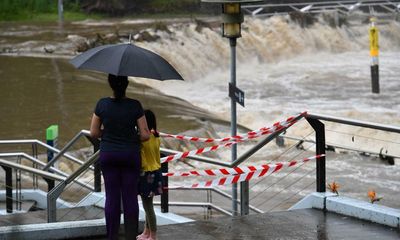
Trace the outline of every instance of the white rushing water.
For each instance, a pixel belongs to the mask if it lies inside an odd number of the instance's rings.
[[[238,122],[252,129],[256,129],[300,111],[305,111],[400,126],[400,100],[398,96],[400,89],[400,23],[394,22],[379,26],[380,34],[380,94],[371,94],[371,87],[368,24],[353,26],[345,26],[333,28],[321,21],[307,28],[303,28],[284,17],[275,17],[264,20],[256,19],[247,19],[243,27],[243,37],[238,39],[237,56],[237,86],[245,92],[245,108],[238,105]],[[230,50],[228,40],[221,37],[219,33],[206,28],[199,32],[195,30],[194,23],[170,27],[173,34],[166,34],[162,41],[146,43],[145,47],[150,48],[168,59],[184,76],[186,82],[172,81],[165,82],[149,81],[145,82],[167,94],[180,97],[221,116],[226,119],[230,119],[230,101],[228,97],[229,67]]]
[[[371,87],[368,24],[333,28],[321,21],[307,28],[303,28],[284,17],[274,17],[265,20],[255,19],[247,19],[243,27],[243,37],[238,39],[237,56],[237,86],[245,92],[245,107],[238,106],[238,123],[253,129],[268,125],[296,113],[304,111],[398,126],[400,125],[400,24],[396,22],[378,26],[380,33],[380,94],[371,94]],[[163,82],[149,81],[142,81],[167,94],[180,97],[196,105],[219,115],[225,119],[230,120],[230,101],[228,97],[229,67],[229,43],[216,32],[206,28],[199,32],[195,30],[195,25],[187,24],[170,27],[173,34],[167,35],[160,41],[143,45],[159,53],[170,61],[184,76],[186,82],[174,81]],[[400,182],[398,158],[395,166],[388,166],[374,159],[363,158],[356,155],[331,156],[327,171],[328,181],[336,180],[343,185],[342,190],[354,197],[365,199],[367,187],[379,189],[386,200],[383,204],[395,207],[400,207],[396,200],[399,196]],[[398,134],[344,126],[327,124],[327,142],[358,149],[378,152],[382,150],[394,155],[400,156],[400,140]],[[312,131],[308,128],[299,126],[293,133],[303,138]],[[257,188],[265,189],[266,184],[260,184],[251,190],[257,192]],[[296,179],[296,174],[291,174],[288,179]],[[305,169],[312,169],[315,164],[310,164]],[[305,177],[312,181],[314,174]],[[222,155],[229,159],[229,151]],[[280,187],[272,187],[273,191],[278,191]],[[273,182],[275,175],[268,180]],[[299,191],[301,186],[292,191]]]

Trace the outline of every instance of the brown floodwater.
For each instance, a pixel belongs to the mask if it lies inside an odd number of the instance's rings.
[[[59,141],[62,145],[82,129],[88,129],[92,113],[97,100],[102,97],[112,95],[106,79],[106,74],[98,73],[75,69],[66,59],[0,56],[0,94],[1,98],[0,107],[0,139],[34,139],[45,140],[45,129],[49,126],[55,124],[59,125],[60,136]],[[170,96],[166,96],[151,88],[131,82],[127,94],[130,98],[135,98],[141,101],[144,107],[154,110],[158,117],[159,127],[162,131],[174,133],[200,127],[206,119],[219,120],[206,111],[198,108],[183,100]],[[163,83],[168,84],[168,80]]]

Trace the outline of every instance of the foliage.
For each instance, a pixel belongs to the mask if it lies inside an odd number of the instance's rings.
[[[339,195],[338,190],[340,187],[339,183],[338,185],[334,180],[332,183],[328,184],[328,188],[330,191]]]
[[[376,202],[381,200],[383,198],[381,197],[377,197],[377,195],[375,191],[376,190],[369,190],[368,193],[368,197],[370,200],[370,201],[372,204]]]
[[[70,16],[82,18],[86,14],[98,13],[105,14],[112,16],[136,15],[143,16],[151,14],[165,14],[169,15],[180,14],[192,14],[207,11],[208,14],[209,12],[208,4],[201,4],[201,0],[116,0],[63,0],[65,18],[67,19],[68,12]],[[21,20],[38,20],[49,19],[47,20],[57,19],[58,5],[58,0],[0,0],[0,20],[6,21]]]
[[[200,0],[138,0],[89,0],[83,1],[81,5],[85,12],[96,12],[107,13],[111,15],[115,15],[137,13],[141,14],[146,13],[178,13],[187,12],[200,9]]]
[[[58,0],[0,0],[0,20],[20,20],[35,19],[40,20],[49,19],[57,19],[58,5]],[[64,0],[63,5],[65,12],[75,12],[79,13],[80,9],[80,4],[78,0]],[[76,14],[72,14],[73,16],[77,16]],[[71,15],[70,13],[65,15]],[[54,18],[53,15],[57,16]]]

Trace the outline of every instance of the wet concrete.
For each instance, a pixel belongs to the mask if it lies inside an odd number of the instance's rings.
[[[158,240],[167,239],[192,239],[201,240],[224,239],[246,240],[247,239],[316,239],[320,240],[331,239],[396,239],[400,238],[399,230],[345,216],[332,213],[325,213],[321,211],[312,209],[302,210],[288,211],[259,214],[242,217],[237,217],[233,218],[227,217],[204,221],[200,221],[189,223],[164,226],[159,227],[158,232]]]
[[[259,214],[254,214],[249,216],[230,218],[232,217],[223,217],[205,221],[198,221],[189,223],[159,226],[158,229],[158,240],[181,240],[185,239],[208,240],[258,240],[262,239],[275,240],[344,240],[396,240],[400,239],[400,231],[397,229],[333,213],[325,213],[322,211],[314,209],[306,209],[302,210],[287,211]],[[106,236],[97,236],[89,239],[106,240]],[[121,232],[119,239],[125,239]]]

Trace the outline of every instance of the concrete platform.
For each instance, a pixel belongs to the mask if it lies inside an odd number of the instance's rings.
[[[281,240],[286,239],[290,240],[299,239],[316,239],[320,240],[331,239],[347,239],[355,240],[359,239],[400,240],[400,234],[398,229],[397,229],[333,213],[324,213],[323,211],[314,209],[306,209],[304,210],[298,210],[250,215],[250,216],[230,218],[226,217],[205,221],[198,221],[189,223],[161,226],[158,230],[158,240],[171,239],[177,240],[182,239],[211,240],[222,239],[242,240],[251,239],[266,239],[270,240],[279,239]]]

